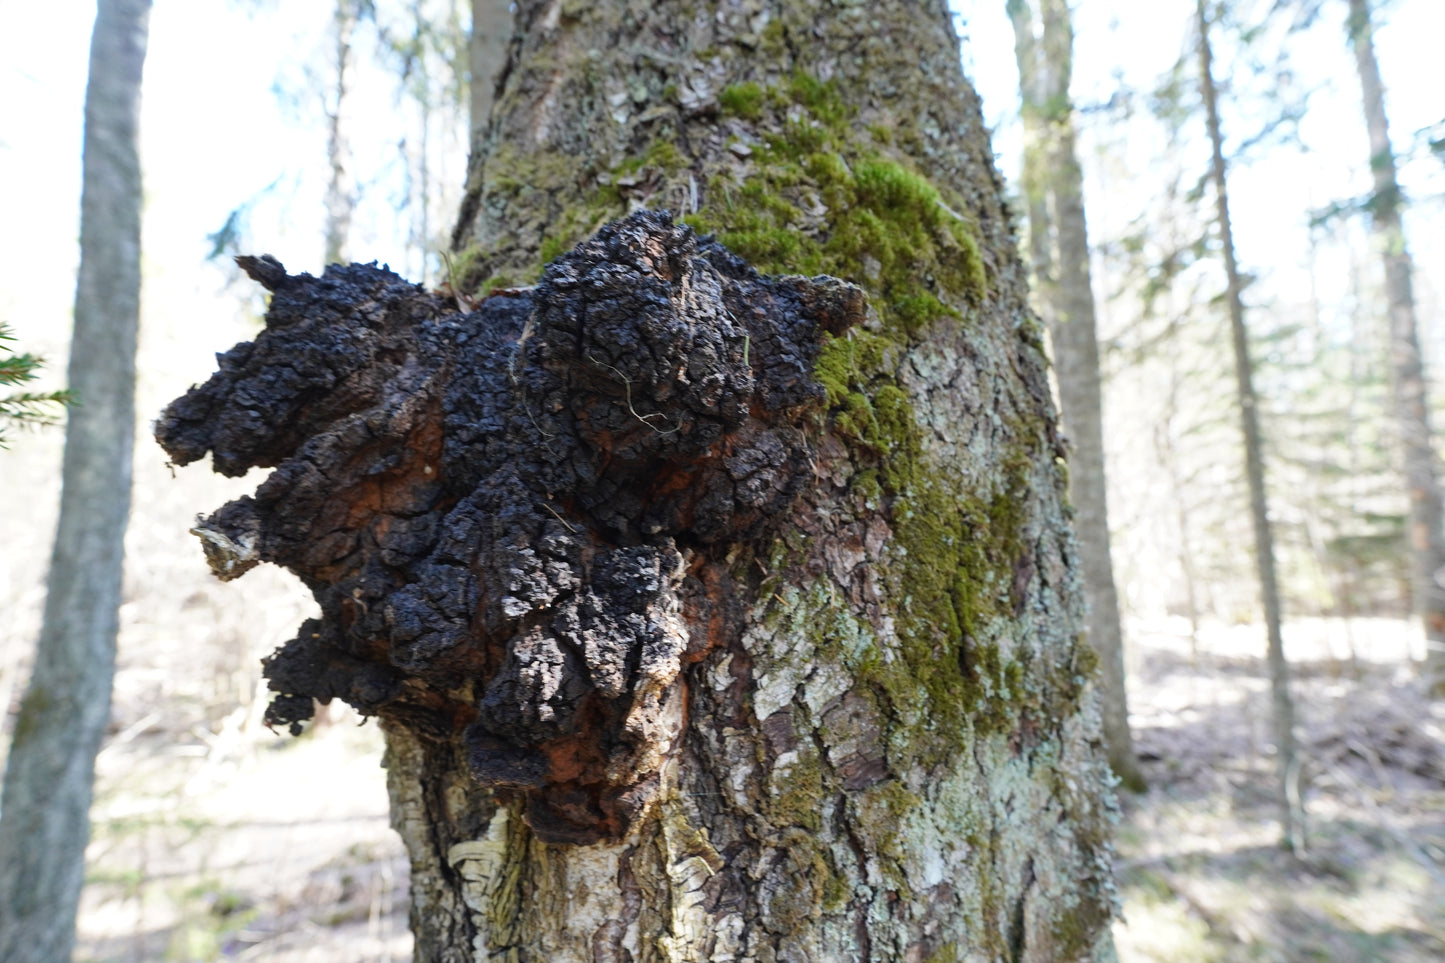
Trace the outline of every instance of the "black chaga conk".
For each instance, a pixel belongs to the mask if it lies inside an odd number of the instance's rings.
[[[865,315],[863,293],[833,278],[763,278],[735,256],[660,213],[639,212],[609,226],[548,267],[536,288],[488,298],[471,313],[376,266],[330,267],[321,278],[289,275],[273,258],[242,258],[242,268],[273,292],[264,332],[220,357],[216,375],[168,406],[156,435],[175,463],[190,463],[211,452],[215,471],[235,477],[255,466],[275,468],[254,494],[226,505],[196,527],[216,575],[232,579],[263,560],[287,567],[312,587],[323,612],[265,662],[274,698],[266,721],[298,730],[316,700],[341,698],[360,710],[458,746],[480,786],[527,796],[527,819],[542,840],[584,842],[622,835],[650,800],[660,768],[680,737],[680,668],[706,654],[730,620],[688,618],[695,601],[729,596],[725,559],[732,544],[762,537],[812,475],[805,411],[822,405],[823,390],[810,376],[822,332],[840,333]]]

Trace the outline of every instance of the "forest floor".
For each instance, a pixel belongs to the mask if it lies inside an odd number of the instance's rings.
[[[1123,961],[1421,961],[1445,959],[1445,714],[1425,700],[1405,669],[1400,622],[1356,622],[1356,661],[1344,654],[1341,623],[1303,623],[1289,628],[1309,806],[1309,845],[1302,859],[1279,850],[1272,798],[1267,683],[1254,629],[1217,630],[1200,638],[1196,658],[1187,637],[1164,626],[1134,627],[1130,709],[1150,791],[1124,799],[1117,844],[1124,918],[1115,928]],[[111,737],[100,759],[94,836],[82,913],[79,961],[221,960],[402,962],[409,959],[406,858],[387,821],[379,732],[344,712],[324,731],[295,740],[266,732],[249,706],[178,733],[176,709],[147,711],[158,670],[123,665],[117,684],[117,718],[130,721]]]
[[[1307,812],[1307,841],[1299,858],[1279,847],[1268,687],[1260,628],[1217,629],[1191,644],[1187,633],[1161,626],[1132,632],[1131,721],[1149,792],[1121,799],[1124,816],[1117,835],[1119,883],[1125,914],[1114,930],[1122,961],[1341,961],[1436,961],[1445,959],[1445,706],[1431,705],[1411,676],[1403,626],[1391,620],[1305,620],[1286,628],[1286,651],[1291,659]]]
[[[398,836],[389,828],[380,734],[373,722],[359,728],[355,715],[343,712],[325,731],[293,739],[250,726],[249,711],[239,708],[214,730],[178,734],[137,724],[113,737],[101,756],[76,960],[133,963],[164,961],[261,960],[277,963],[402,963],[412,957],[407,921],[408,864]]]

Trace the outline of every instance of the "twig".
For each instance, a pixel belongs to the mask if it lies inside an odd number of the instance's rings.
[[[577,530],[571,525],[557,512],[549,505],[544,502],[543,507],[545,508],[552,514],[571,532],[575,533]]]
[[[639,421],[659,434],[670,434],[679,430],[677,425],[665,431],[651,424],[647,419],[655,417],[667,420],[665,415],[659,412],[649,414],[645,416],[639,414],[633,406],[631,398],[631,381],[617,368],[589,355],[588,360],[615,373],[623,382],[625,389],[625,399],[629,412]]]
[[[472,298],[462,293],[456,285],[453,264],[449,251],[442,250],[441,254],[446,270],[446,280],[445,285],[447,290],[452,296],[459,310],[463,313],[469,313],[477,308],[477,302]]]

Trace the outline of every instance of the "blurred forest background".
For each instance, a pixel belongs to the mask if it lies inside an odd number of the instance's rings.
[[[1429,960],[1445,958],[1445,715],[1422,676],[1428,646],[1414,604],[1402,435],[1393,400],[1391,342],[1372,165],[1347,0],[1233,0],[1206,4],[1278,577],[1307,834],[1292,856],[1280,849],[1270,671],[1245,464],[1193,0],[1128,4],[1075,0],[1072,95],[1096,308],[1104,458],[1133,747],[1146,791],[1120,794],[1118,943],[1124,960]],[[441,284],[470,141],[469,4],[460,0],[243,0],[203,4],[158,0],[152,15],[142,126],[145,205],[138,442],[111,730],[101,754],[77,958],[91,960],[407,960],[406,859],[388,826],[378,733],[340,706],[301,740],[267,732],[259,661],[312,611],[308,594],[277,571],[255,572],[242,589],[212,580],[188,524],[256,483],[170,469],[147,429],[163,404],[212,371],[212,355],[258,331],[263,293],[231,266],[234,253],[273,253],[294,273],[338,259],[380,260],[416,282]],[[0,313],[22,350],[49,362],[27,389],[62,390],[73,293],[82,106],[92,5],[60,0],[0,13]],[[1374,3],[1374,51],[1383,75],[1426,378],[1445,368],[1445,101],[1436,77],[1445,10],[1437,0]],[[9,733],[34,654],[56,513],[62,432],[9,428],[0,463],[0,700]],[[1030,199],[1018,186],[1029,133],[1009,16],[1039,0],[954,0],[966,72],[981,92],[1028,256]],[[1434,426],[1445,425],[1445,385],[1428,393]]]

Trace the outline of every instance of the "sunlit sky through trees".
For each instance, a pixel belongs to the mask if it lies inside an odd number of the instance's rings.
[[[1299,126],[1300,147],[1291,143],[1254,150],[1230,169],[1235,236],[1243,269],[1265,280],[1266,298],[1307,299],[1310,285],[1304,256],[1310,212],[1366,194],[1370,181],[1358,79],[1343,29],[1346,0],[1326,0],[1319,24],[1287,38],[1294,96],[1309,92],[1308,109]],[[1135,113],[1144,113],[1151,90],[1182,56],[1190,84],[1195,74],[1193,0],[1130,1],[1075,0],[1073,96],[1080,113],[1080,150],[1086,176],[1086,210],[1094,242],[1110,238],[1140,209],[1138,194],[1158,187],[1146,177],[1132,180],[1119,176],[1123,164],[1136,176],[1161,152],[1158,139],[1127,140],[1114,112],[1104,106],[1132,90]],[[1445,264],[1445,232],[1440,232],[1441,194],[1445,192],[1445,164],[1416,146],[1416,133],[1445,119],[1445,98],[1433,78],[1439,58],[1436,39],[1445,28],[1445,5],[1435,0],[1375,1],[1376,47],[1385,83],[1392,138],[1401,164],[1402,188],[1420,204],[1407,221],[1408,239],[1417,261],[1417,288],[1425,340],[1438,343],[1440,288],[1435,282]],[[981,95],[1000,167],[1013,185],[1022,154],[1012,33],[1003,2],[950,1],[959,14],[965,69]],[[1258,96],[1268,85],[1243,78],[1237,47],[1227,29],[1213,31],[1227,153],[1262,127],[1271,105]],[[1322,264],[1315,280],[1321,302],[1340,304],[1348,272],[1342,264]],[[1201,174],[1208,151],[1201,118],[1190,125]],[[1255,16],[1270,5],[1266,0],[1235,0],[1237,17]],[[1262,52],[1272,57],[1275,51],[1265,39]]]

